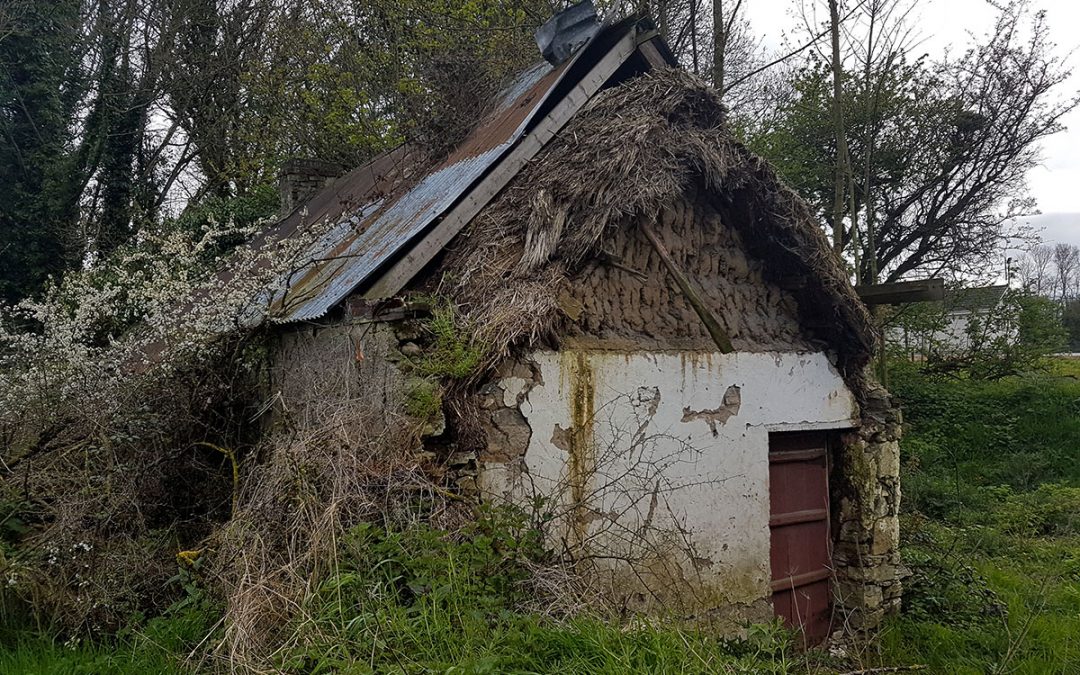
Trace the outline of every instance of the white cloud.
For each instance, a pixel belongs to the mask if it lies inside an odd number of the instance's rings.
[[[1065,243],[1080,245],[1080,212],[1058,212],[1056,213],[1047,213],[1022,219],[1040,233],[1043,242],[1048,244]]]

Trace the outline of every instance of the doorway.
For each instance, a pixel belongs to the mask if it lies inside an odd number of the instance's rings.
[[[789,627],[800,632],[807,646],[819,644],[828,637],[831,626],[831,541],[829,528],[828,437],[827,432],[780,432],[769,435],[770,525],[770,551],[772,599],[775,614]]]

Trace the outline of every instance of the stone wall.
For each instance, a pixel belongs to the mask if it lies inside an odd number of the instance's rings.
[[[831,480],[834,547],[833,557],[836,570],[835,591],[841,635],[859,634],[876,628],[884,617],[899,610],[902,590],[902,580],[907,573],[900,560],[898,515],[901,495],[899,474],[902,415],[898,404],[882,386],[870,384],[862,395],[861,427],[844,435],[835,453]]]
[[[278,419],[299,427],[317,428],[335,410],[359,398],[368,399],[367,408],[384,410],[387,415],[395,414],[400,408],[408,380],[395,363],[401,359],[397,349],[398,342],[391,324],[369,323],[365,324],[342,324],[323,327],[295,326],[280,332],[271,345],[270,389]]]
[[[279,217],[285,217],[297,207],[310,199],[313,195],[332,184],[345,170],[341,165],[316,159],[292,159],[284,163],[278,175],[278,185],[280,200]]]

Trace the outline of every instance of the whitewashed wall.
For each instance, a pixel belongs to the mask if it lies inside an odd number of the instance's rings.
[[[563,545],[602,557],[600,567],[609,570],[614,584],[626,583],[645,605],[654,600],[710,609],[725,606],[757,607],[748,618],[768,618],[763,602],[769,591],[769,551],[768,432],[853,427],[858,413],[853,396],[823,353],[625,353],[585,350],[541,351],[532,355],[532,377],[509,377],[501,380],[502,405],[518,407],[531,429],[523,456],[481,462],[480,489],[488,496],[530,503],[539,495],[548,499],[542,506],[554,519],[553,538]],[[690,597],[674,598],[667,588],[689,589]]]

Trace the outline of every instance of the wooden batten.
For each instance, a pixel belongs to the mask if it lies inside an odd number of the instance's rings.
[[[640,229],[652,245],[662,262],[676,282],[687,301],[698,315],[720,352],[726,354],[734,352],[730,338],[717,319],[708,308],[705,302],[694,288],[692,283],[671,256],[649,224],[642,219],[638,224]]]
[[[518,173],[601,88],[618,69],[637,49],[636,37],[632,32],[624,36],[554,108],[550,114],[534,129],[519,141],[506,157],[455,207],[403,257],[382,274],[362,295],[370,300],[393,297],[412,280]]]
[[[940,279],[926,279],[915,281],[897,282],[881,284],[856,286],[855,290],[864,303],[868,305],[886,305],[901,304],[925,301],[939,301],[944,299],[944,281]]]

